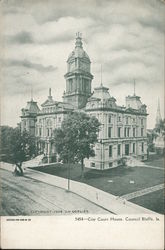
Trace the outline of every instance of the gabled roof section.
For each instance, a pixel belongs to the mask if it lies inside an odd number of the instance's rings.
[[[49,92],[48,99],[42,104],[40,105],[43,107],[47,106],[51,106],[55,104],[56,103],[53,99],[52,95],[51,94],[51,88],[49,88]]]

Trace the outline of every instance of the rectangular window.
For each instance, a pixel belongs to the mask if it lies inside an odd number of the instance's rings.
[[[92,168],[95,168],[95,164],[96,163],[92,162],[90,164]]]
[[[108,137],[111,138],[112,136],[112,127],[108,127]]]
[[[129,153],[129,144],[125,144],[125,155],[127,155],[128,157]]]
[[[118,136],[120,139],[121,135],[121,129],[122,128],[118,127]]]
[[[141,125],[143,125],[143,119],[141,119]]]
[[[109,168],[113,167],[113,163],[111,161],[109,164]]]
[[[110,114],[109,116],[109,120],[108,118],[110,124],[112,122],[112,118]]]
[[[135,143],[133,143],[133,153],[135,153]]]
[[[142,141],[142,152],[144,152],[144,143]]]
[[[121,154],[121,145],[119,143],[118,148],[118,156],[122,155]]]
[[[143,128],[141,128],[141,136],[143,136]]]
[[[41,128],[39,128],[39,136],[41,136]]]
[[[131,136],[130,135],[130,128],[127,128],[127,137]]]
[[[109,157],[112,157],[112,145],[110,145],[109,148]]]
[[[124,128],[124,137],[126,137],[126,132],[127,128]]]
[[[121,122],[121,116],[118,116],[118,122]]]
[[[133,137],[137,136],[136,135],[135,132],[136,132],[134,127],[133,129]]]
[[[126,124],[128,124],[128,117],[126,117]]]

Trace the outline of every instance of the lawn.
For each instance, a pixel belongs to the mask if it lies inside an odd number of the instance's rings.
[[[163,171],[158,169],[145,168],[141,167],[128,168],[120,167],[108,170],[102,172],[98,170],[86,170],[85,174],[84,179],[81,179],[81,169],[79,165],[71,165],[70,172],[71,179],[77,181],[83,182],[90,185],[110,193],[119,196],[129,193],[137,191],[141,189],[146,188],[163,183],[164,181]],[[35,168],[36,170],[50,174],[55,175],[66,178],[68,177],[68,170],[67,165],[55,165],[57,166],[39,167]],[[134,184],[130,184],[130,181],[134,181]]]
[[[134,203],[149,209],[159,213],[164,214],[164,194],[163,190],[158,190],[160,191],[156,191],[140,197],[135,198],[131,200],[130,201]]]
[[[162,156],[158,155],[150,155],[148,159],[145,163],[146,165],[150,165],[156,167],[164,168],[165,164],[164,158]]]
[[[118,196],[124,195],[133,192],[146,188],[160,184],[164,183],[164,171],[160,169],[156,169],[141,167],[133,167],[127,168],[122,166],[116,168],[103,171],[96,170],[90,169],[85,169],[84,179],[81,179],[81,168],[79,164],[71,164],[70,167],[70,175],[72,180],[83,182],[89,185],[93,186],[102,190]],[[163,200],[162,195],[161,191],[157,191],[150,194],[148,194],[132,200],[131,201],[147,208],[149,206],[155,211],[157,203],[157,212],[162,211],[162,206]],[[64,164],[63,165],[59,164],[49,166],[45,167],[35,167],[36,170],[50,174],[55,175],[66,178],[68,177],[68,165]],[[153,166],[157,165],[158,166],[163,166],[163,157],[156,158],[152,157],[148,163],[148,165]],[[160,192],[161,195],[155,195]],[[130,183],[130,181],[134,181],[134,183]]]

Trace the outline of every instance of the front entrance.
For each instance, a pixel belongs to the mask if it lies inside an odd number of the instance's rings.
[[[125,155],[127,155],[128,157],[129,153],[129,144],[125,144]]]

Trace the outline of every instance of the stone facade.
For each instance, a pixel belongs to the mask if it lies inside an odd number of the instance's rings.
[[[147,119],[146,106],[142,104],[139,97],[135,95],[126,97],[126,107],[117,106],[115,98],[110,96],[108,89],[102,86],[94,89],[94,93],[88,100],[85,110],[90,116],[95,116],[100,121],[101,125],[101,129],[98,136],[98,142],[95,147],[95,157],[86,160],[85,163],[86,167],[91,168],[96,168],[102,170],[115,167],[122,164],[121,159],[126,156],[132,156],[137,158],[141,160],[147,160],[147,140],[146,125]]]
[[[90,64],[91,64],[88,54],[83,50],[82,39],[78,32],[76,39],[75,49],[69,56],[67,62],[67,72],[64,76],[66,80],[66,90],[63,96],[63,102],[58,102],[54,100],[49,89],[49,95],[46,101],[41,106],[41,111],[38,107],[36,101],[28,102],[27,109],[22,109],[21,124],[21,128],[29,130],[31,134],[35,135],[38,139],[38,144],[40,151],[45,153],[48,157],[48,161],[51,161],[53,155],[55,155],[55,149],[52,138],[52,133],[54,129],[60,127],[63,120],[69,113],[77,110],[81,110],[91,116],[97,117],[101,124],[102,124],[98,136],[98,142],[95,146],[95,157],[85,160],[85,166],[89,168],[94,168],[102,170],[110,168],[116,167],[122,164],[122,158],[125,156],[133,156],[139,159],[143,160],[147,159],[147,137],[146,130],[147,116],[146,105],[142,104],[140,97],[135,95],[126,97],[126,106],[118,106],[116,103],[116,99],[109,94],[109,89],[105,87],[101,84],[99,87],[95,88],[93,93],[91,93],[91,84],[93,77],[90,71]],[[31,105],[34,107],[30,109]]]

